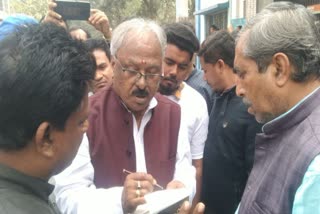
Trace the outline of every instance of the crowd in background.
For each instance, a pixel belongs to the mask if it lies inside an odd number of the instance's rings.
[[[174,191],[183,190],[188,198],[166,213],[221,214],[291,213],[298,214],[320,213],[320,88],[320,33],[318,23],[312,13],[303,6],[287,2],[272,3],[244,25],[231,32],[221,30],[215,25],[210,26],[210,35],[200,43],[191,24],[187,22],[170,23],[162,26],[153,21],[140,18],[128,19],[112,29],[106,13],[92,8],[88,22],[103,34],[102,38],[92,38],[89,32],[76,26],[69,27],[65,19],[55,11],[57,4],[53,0],[48,2],[48,12],[41,22],[24,15],[8,16],[0,22],[0,213],[142,213],[149,194],[164,189]],[[197,56],[202,68],[198,70],[194,63]]]

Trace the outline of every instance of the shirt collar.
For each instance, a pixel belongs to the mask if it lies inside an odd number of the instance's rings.
[[[264,133],[265,131],[265,127],[268,126],[273,123],[281,119],[282,118],[283,118],[291,112],[298,108],[302,103],[314,94],[320,89],[320,87],[317,88],[301,100],[295,105],[286,112],[282,114],[270,121],[263,125],[262,130]]]
[[[146,113],[156,107],[158,103],[155,97],[151,97],[153,98],[151,99],[149,104],[145,112]],[[122,104],[128,112],[132,113],[127,107],[125,103],[120,99]]]
[[[179,100],[181,99],[181,94],[184,87],[184,83],[182,81],[179,87],[175,92],[174,94],[173,94],[176,99]]]

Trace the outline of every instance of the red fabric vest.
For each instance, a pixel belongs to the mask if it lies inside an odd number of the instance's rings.
[[[122,170],[125,169],[136,172],[136,162],[133,132],[133,120],[132,115],[124,106],[118,96],[110,86],[101,92],[96,94],[90,98],[90,110],[89,121],[90,125],[87,133],[89,141],[91,159],[94,169],[94,181],[97,188],[106,188],[116,186],[123,186],[124,180],[126,176]],[[157,180],[158,184],[164,186],[173,179],[175,169],[178,135],[180,124],[180,119],[181,113],[180,108],[181,107],[158,93],[155,97],[158,102],[157,106],[152,110],[152,116],[145,128],[144,133],[144,146],[147,171]]]

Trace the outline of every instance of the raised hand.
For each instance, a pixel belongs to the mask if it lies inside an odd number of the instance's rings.
[[[49,0],[48,3],[48,10],[46,15],[44,19],[43,18],[43,22],[50,22],[54,23],[59,26],[61,26],[65,28],[67,28],[67,26],[61,15],[55,12],[54,10],[57,6],[57,5],[54,0]]]
[[[96,30],[100,31],[104,36],[106,39],[110,39],[111,38],[112,30],[111,30],[108,18],[105,13],[97,9],[91,9],[91,14],[88,20],[89,23],[96,28]]]

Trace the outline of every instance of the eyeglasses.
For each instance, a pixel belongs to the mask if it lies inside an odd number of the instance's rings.
[[[162,78],[163,76],[160,74],[149,74],[151,73],[144,74],[138,71],[131,69],[123,67],[119,60],[115,57],[113,58],[117,61],[121,68],[121,70],[127,74],[128,78],[134,78],[136,82],[137,81],[140,80],[141,77],[144,77],[145,81],[149,84],[158,84]]]

